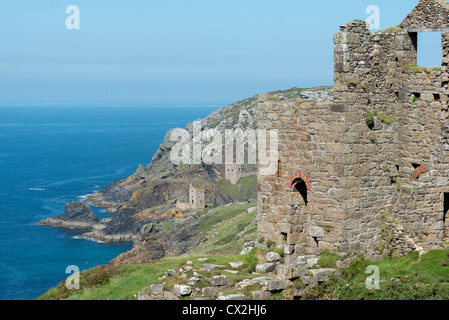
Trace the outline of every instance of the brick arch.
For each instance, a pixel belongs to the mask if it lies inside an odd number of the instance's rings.
[[[428,166],[426,165],[422,165],[418,167],[417,167],[411,175],[410,177],[410,181],[416,181],[420,175],[427,172],[428,170]]]
[[[294,186],[293,183],[298,178],[303,180],[306,185],[308,191],[312,190],[312,182],[308,175],[303,171],[301,170],[294,170],[289,176],[285,184],[285,189],[293,189]]]

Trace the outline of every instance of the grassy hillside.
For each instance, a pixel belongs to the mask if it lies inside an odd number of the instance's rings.
[[[39,298],[43,300],[63,299],[88,300],[119,300],[136,299],[136,295],[139,291],[148,290],[152,283],[162,283],[160,279],[168,269],[178,269],[191,260],[195,269],[200,269],[205,262],[229,267],[228,263],[232,261],[244,261],[243,265],[237,269],[239,274],[227,274],[224,267],[214,271],[201,271],[207,277],[226,273],[233,283],[250,278],[258,277],[252,273],[258,263],[262,263],[266,252],[260,249],[255,249],[249,253],[240,255],[244,243],[249,240],[255,240],[257,234],[255,220],[256,214],[255,203],[242,203],[211,209],[198,230],[197,239],[205,239],[185,256],[166,258],[148,263],[129,265],[119,267],[101,266],[80,272],[80,290],[67,290],[63,280],[57,288],[51,289]],[[435,299],[442,300],[449,299],[449,250],[433,250],[420,256],[416,251],[406,257],[387,257],[379,262],[367,261],[361,255],[336,277],[331,277],[329,281],[306,289],[303,299],[359,300],[422,300]],[[378,266],[380,273],[380,290],[367,290],[365,281],[370,274],[366,274],[367,266]],[[325,252],[318,261],[318,266],[326,268],[336,268],[336,262],[342,258],[335,252]],[[186,278],[172,277],[166,282],[166,286],[185,282],[193,275],[188,273]],[[281,294],[273,294],[272,299],[283,299]],[[199,281],[196,288],[207,285]],[[207,258],[207,261],[200,261],[199,258]],[[248,290],[258,290],[249,286]],[[279,251],[279,249],[270,248],[270,250]]]
[[[414,252],[407,257],[398,257],[394,258],[388,257],[379,262],[374,262],[366,260],[361,255],[357,260],[353,261],[349,267],[343,271],[340,277],[331,279],[327,282],[308,290],[305,299],[361,300],[449,300],[449,250],[433,250],[419,257],[418,253]],[[379,289],[367,290],[365,280],[371,275],[366,273],[367,266],[377,266],[379,269],[380,281],[380,285]]]
[[[246,261],[245,265],[241,269],[241,276],[250,276],[250,272],[254,270],[257,261],[255,252],[244,255],[239,255],[245,241],[255,240],[257,232],[255,222],[256,212],[247,209],[255,207],[255,203],[245,203],[225,206],[213,209],[208,214],[204,222],[199,228],[197,237],[207,239],[187,255],[179,257],[167,258],[149,263],[124,266],[120,267],[102,266],[80,272],[80,290],[66,290],[65,281],[61,282],[58,287],[51,289],[38,299],[44,300],[63,299],[99,300],[108,299],[114,300],[135,299],[134,295],[139,291],[148,289],[150,284],[157,282],[157,279],[163,275],[167,269],[173,269],[185,264],[189,260],[197,264],[199,258],[209,257],[207,263],[226,264],[230,261]]]
[[[419,258],[417,254],[413,254],[408,257],[396,258],[387,258],[379,262],[367,261],[361,256],[356,260],[337,277],[331,277],[329,281],[307,289],[303,298],[309,300],[325,299],[331,300],[449,300],[449,250],[433,250]],[[63,281],[57,288],[53,288],[39,298],[43,300],[49,299],[100,300],[110,299],[117,300],[136,299],[137,292],[148,289],[151,283],[161,283],[160,277],[164,275],[166,270],[179,268],[186,265],[187,261],[193,261],[193,268],[201,268],[203,262],[197,259],[207,257],[207,263],[226,265],[232,261],[243,261],[244,263],[239,269],[239,275],[227,274],[233,283],[246,279],[250,279],[258,276],[252,274],[256,265],[262,261],[266,251],[259,249],[253,249],[250,253],[239,255],[218,254],[212,255],[199,255],[195,254],[181,257],[167,258],[150,263],[124,266],[119,268],[101,266],[81,273],[81,289],[70,291],[65,288]],[[378,266],[380,270],[380,290],[367,290],[365,283],[368,276],[365,269],[369,266]],[[169,286],[175,283],[182,283],[182,279],[178,276],[170,278],[165,285]],[[227,273],[222,270],[203,272],[206,277]],[[272,299],[283,299],[281,295],[272,294]],[[187,272],[187,278],[193,276]],[[198,287],[203,285],[200,280]],[[247,288],[253,290],[258,288]]]
[[[205,256],[188,256],[184,257],[167,258],[150,263],[124,266],[119,268],[102,266],[81,272],[80,279],[80,290],[70,290],[66,289],[64,280],[57,288],[53,288],[39,298],[39,300],[53,300],[57,299],[78,300],[132,300],[136,299],[135,294],[140,291],[149,289],[151,283],[160,283],[158,278],[163,276],[168,269],[175,269],[185,265],[187,261],[192,261],[195,267],[199,267],[204,263],[197,260],[201,258]],[[231,261],[244,261],[245,263],[241,268],[241,270],[253,271],[257,263],[257,249],[245,255],[218,255],[208,256],[207,263],[220,264],[226,264]],[[232,275],[234,282],[244,278],[251,277],[250,272],[241,272],[241,274],[236,276]],[[204,275],[211,276],[215,274],[221,274],[220,270],[215,272],[203,272]]]

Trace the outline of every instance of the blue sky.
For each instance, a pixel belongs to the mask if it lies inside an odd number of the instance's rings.
[[[0,100],[21,101],[84,101],[88,100],[206,102],[230,103],[262,92],[293,87],[307,87],[333,84],[333,34],[339,32],[339,25],[354,19],[366,20],[369,15],[365,12],[368,5],[377,5],[380,10],[380,29],[399,24],[419,1],[415,0],[376,1],[348,0],[336,1],[268,0],[173,0],[169,1],[141,0],[118,1],[112,0],[2,0],[0,6]],[[65,11],[70,4],[80,8],[80,30],[67,30],[65,23],[68,16]]]

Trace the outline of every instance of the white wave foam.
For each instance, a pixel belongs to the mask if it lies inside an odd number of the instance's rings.
[[[29,188],[29,190],[34,191],[44,191],[47,189],[43,188]]]
[[[91,238],[76,236],[71,237],[74,239],[77,239],[86,240],[90,241],[103,244],[106,242],[99,240]]]

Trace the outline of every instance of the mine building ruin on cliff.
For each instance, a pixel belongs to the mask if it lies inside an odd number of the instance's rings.
[[[449,239],[449,124],[448,105],[449,83],[449,4],[440,0],[422,0],[398,27],[382,32],[371,33],[364,21],[353,21],[340,27],[340,32],[334,36],[334,102],[272,100],[260,94],[258,108],[259,129],[277,129],[279,134],[279,168],[275,175],[258,177],[258,236],[284,246],[286,253],[293,256],[319,252],[326,249],[341,251],[363,250],[369,257],[376,257],[387,250],[405,253],[414,250],[442,248]],[[441,32],[443,59],[440,67],[433,68],[417,67],[418,32]]]

